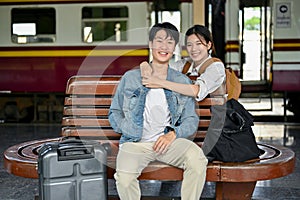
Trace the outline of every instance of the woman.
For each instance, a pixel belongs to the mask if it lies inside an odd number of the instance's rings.
[[[147,62],[141,63],[141,67],[143,79],[143,83],[146,87],[155,88],[163,88],[167,89],[186,95],[195,97],[197,101],[201,101],[209,94],[213,92],[219,88],[224,82],[226,77],[225,72],[224,66],[222,62],[213,62],[202,74],[198,75],[198,72],[201,68],[205,61],[211,58],[211,53],[214,53],[214,47],[212,37],[210,31],[205,27],[201,25],[195,25],[188,29],[185,35],[185,42],[189,58],[180,60],[170,67],[182,72],[187,63],[191,63],[186,73],[187,75],[192,76],[198,76],[195,81],[193,85],[174,83],[158,77],[151,75],[151,68]]]

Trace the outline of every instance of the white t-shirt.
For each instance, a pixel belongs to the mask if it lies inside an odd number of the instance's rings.
[[[150,90],[147,95],[146,98],[145,106],[143,115],[144,119],[143,129],[143,133],[142,137],[141,142],[150,142],[155,141],[159,138],[158,137],[164,134],[164,131],[165,127],[170,125],[171,118],[165,94],[163,89],[150,89]]]
[[[213,62],[210,66],[206,68],[205,72],[198,77],[195,82],[195,84],[199,85],[200,89],[198,94],[196,98],[197,102],[202,100],[209,94],[215,91],[224,81],[226,77],[225,70],[224,66],[222,62]],[[187,61],[191,61],[190,57],[186,59],[183,59],[178,61],[170,66],[172,68],[178,71],[182,71],[184,66]],[[191,73],[191,75],[198,75],[198,72],[202,65],[205,61],[202,61],[204,62],[194,68],[194,63],[193,61],[187,73]],[[206,60],[210,58],[212,57],[208,57]]]

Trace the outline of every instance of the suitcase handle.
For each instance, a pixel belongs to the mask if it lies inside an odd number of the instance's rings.
[[[92,154],[93,150],[93,145],[85,144],[82,142],[80,142],[76,141],[75,143],[71,141],[67,141],[69,142],[64,142],[60,144],[59,145],[57,150],[58,152],[58,160],[66,160],[83,159],[87,159],[92,158],[95,156]]]
[[[95,145],[99,145],[99,141],[87,140],[80,140],[79,138],[75,137],[65,137],[59,144],[57,149],[58,155],[58,160],[66,160],[83,159],[94,158],[93,150]],[[103,143],[102,145],[108,155],[112,154],[111,153],[111,147],[109,143]]]

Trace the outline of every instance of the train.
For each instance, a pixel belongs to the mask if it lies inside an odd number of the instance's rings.
[[[121,75],[131,69],[138,67],[139,63],[145,60],[149,60],[150,52],[148,48],[148,31],[155,22],[170,21],[183,33],[193,25],[193,0],[170,0],[138,1],[122,0],[117,1],[101,0],[1,0],[0,5],[0,104],[0,122],[44,122],[59,121],[62,115],[64,94],[67,81],[72,75]],[[289,100],[288,108],[298,116],[300,110],[297,104],[300,90],[300,41],[299,36],[300,28],[299,15],[295,10],[300,4],[297,0],[263,0],[259,1],[241,0],[230,0],[206,1],[202,0],[205,11],[205,25],[211,29],[215,40],[215,45],[219,56],[224,62],[226,67],[230,67],[238,74],[244,86],[244,93],[249,88],[253,91],[265,89],[270,92],[283,92]],[[182,41],[174,55],[174,61],[187,55]]]

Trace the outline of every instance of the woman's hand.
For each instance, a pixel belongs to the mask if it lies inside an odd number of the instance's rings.
[[[150,76],[146,76],[142,78],[142,83],[145,87],[154,88],[162,88],[162,79],[159,78],[155,76],[151,75]]]
[[[154,88],[162,88],[162,79],[161,79],[158,77],[152,75],[152,68],[148,62],[145,61],[140,64],[141,75],[142,77],[142,83],[145,87]]]

